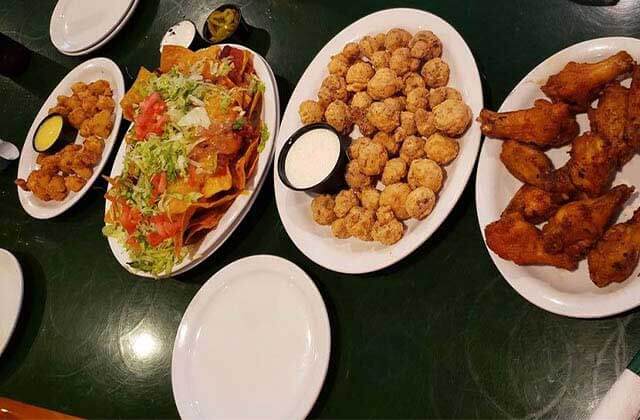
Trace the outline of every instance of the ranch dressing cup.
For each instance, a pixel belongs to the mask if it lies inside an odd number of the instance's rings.
[[[302,127],[289,138],[282,148],[278,160],[278,174],[283,183],[292,190],[319,193],[329,193],[338,191],[345,183],[344,179],[345,169],[348,160],[346,152],[349,140],[336,131],[333,127],[324,123],[317,123]]]

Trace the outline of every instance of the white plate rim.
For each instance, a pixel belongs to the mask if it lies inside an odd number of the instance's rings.
[[[313,254],[309,248],[296,236],[294,224],[288,217],[283,195],[287,190],[277,174],[277,165],[274,165],[274,186],[278,213],[287,233],[296,247],[310,259],[320,266],[336,272],[348,274],[361,274],[373,272],[386,268],[402,260],[424,244],[438,229],[447,218],[459,200],[466,187],[473,171],[480,146],[481,132],[474,120],[464,136],[465,148],[471,148],[473,158],[466,167],[459,167],[455,173],[459,174],[458,184],[453,190],[451,174],[447,178],[449,185],[445,184],[443,190],[449,186],[449,205],[444,207],[443,192],[440,193],[439,204],[442,215],[424,237],[414,240],[410,246],[399,245],[404,241],[408,241],[406,235],[401,241],[389,248],[404,246],[403,250],[390,258],[366,258],[381,255],[371,251],[363,252],[360,265],[356,266],[352,262],[347,264],[325,257]],[[337,34],[319,51],[305,70],[292,94],[283,116],[280,133],[277,142],[276,156],[279,156],[280,150],[290,134],[287,126],[292,125],[297,128],[302,126],[298,118],[295,100],[302,95],[302,82],[314,72],[316,67],[323,68],[327,67],[322,57],[335,53],[333,45],[340,37],[346,37],[349,32],[359,30],[358,35],[349,38],[358,39],[370,32],[356,29],[365,26],[368,21],[390,14],[400,13],[422,16],[437,22],[447,28],[451,36],[456,38],[468,60],[473,66],[468,73],[471,97],[465,98],[465,102],[472,108],[475,118],[483,106],[483,93],[480,75],[473,53],[464,39],[452,25],[439,16],[423,10],[408,8],[392,8],[375,12],[361,18],[349,25]],[[389,23],[388,29],[404,26],[400,23]],[[424,23],[424,29],[429,29],[428,25]],[[436,219],[432,213],[431,218]]]
[[[32,206],[28,200],[33,200],[39,204],[40,200],[33,196],[31,192],[27,192],[16,186],[20,202],[25,211],[31,216],[37,219],[49,219],[57,216],[65,212],[75,204],[86,194],[102,171],[107,162],[116,142],[122,118],[122,110],[119,103],[125,92],[125,87],[123,75],[120,69],[111,59],[99,57],[84,62],[72,69],[58,84],[53,90],[36,115],[26,137],[21,151],[17,174],[17,178],[27,178],[31,170],[35,165],[35,158],[27,163],[26,153],[35,154],[33,147],[32,140],[38,125],[48,113],[48,109],[56,105],[56,95],[61,94],[69,95],[71,91],[70,87],[76,74],[91,66],[96,66],[111,74],[116,80],[116,86],[111,86],[114,96],[115,107],[113,127],[109,136],[105,141],[105,145],[100,162],[93,169],[93,174],[80,191],[76,193],[72,192],[63,200],[58,202],[51,201],[49,206]]]
[[[52,43],[57,50],[63,53],[75,54],[87,51],[101,42],[119,27],[124,19],[129,15],[130,10],[134,7],[138,0],[128,0],[129,3],[126,9],[115,23],[101,36],[97,39],[76,49],[67,49],[58,42],[60,41],[55,34],[55,27],[56,23],[61,23],[56,20],[62,13],[60,9],[64,6],[64,2],[69,0],[58,0],[50,18],[49,35]]]
[[[222,268],[214,274],[206,281],[193,298],[185,311],[178,328],[172,354],[171,375],[172,389],[177,408],[182,418],[197,418],[190,415],[194,412],[190,409],[188,398],[183,398],[183,394],[189,394],[188,389],[182,390],[183,384],[178,380],[186,362],[182,360],[189,354],[185,348],[189,327],[190,317],[214,295],[219,291],[220,281],[230,269],[245,264],[260,267],[270,263],[275,265],[270,265],[271,269],[281,269],[286,266],[298,274],[294,277],[290,277],[301,289],[305,289],[307,297],[312,298],[308,301],[313,313],[320,316],[317,320],[319,329],[316,334],[319,340],[319,357],[317,362],[321,365],[314,378],[318,382],[305,394],[307,398],[300,412],[291,418],[301,419],[305,418],[313,407],[322,389],[328,370],[331,352],[331,329],[327,309],[321,294],[313,280],[304,270],[294,263],[282,257],[266,254],[259,254],[242,258],[231,263]]]
[[[246,47],[235,44],[218,44],[222,47],[229,46],[246,50],[250,52],[261,61],[270,80],[262,80],[265,84],[266,88],[273,96],[273,118],[270,129],[270,136],[263,151],[261,152],[258,164],[260,168],[264,155],[267,159],[262,171],[258,170],[254,176],[255,186],[250,192],[248,200],[227,226],[222,226],[226,222],[229,211],[225,214],[218,227],[207,234],[203,240],[204,242],[209,235],[217,235],[215,241],[204,249],[200,250],[194,258],[188,257],[171,272],[158,276],[154,276],[148,273],[132,269],[127,263],[126,252],[113,238],[107,238],[111,250],[118,263],[129,272],[141,277],[162,279],[183,274],[200,264],[210,257],[219,247],[223,245],[244,219],[252,207],[263,186],[275,153],[275,140],[278,134],[280,123],[280,111],[278,85],[273,71],[265,59],[258,53]],[[122,141],[115,158],[110,175],[112,177],[119,175],[120,168],[125,151],[126,143]],[[105,215],[110,206],[109,200],[105,200]],[[263,114],[266,114],[266,100],[263,104]],[[233,206],[238,202],[238,198],[247,197],[243,194],[235,200]],[[269,126],[269,121],[263,120]]]
[[[24,290],[24,278],[22,269],[18,260],[10,251],[0,248],[0,253],[5,254],[13,263],[18,275],[18,283],[17,285],[18,289],[14,300],[17,302],[15,314],[13,318],[10,322],[11,326],[8,330],[8,334],[5,342],[0,342],[0,356],[1,356],[9,343],[17,325],[21,309],[23,304]]]
[[[477,218],[484,245],[494,264],[502,276],[513,289],[522,297],[539,308],[558,315],[576,318],[600,318],[616,315],[632,309],[640,305],[640,282],[628,290],[620,289],[609,295],[593,295],[584,301],[575,301],[576,297],[570,293],[559,291],[549,294],[547,288],[536,283],[544,282],[531,276],[523,276],[517,279],[508,274],[508,270],[515,267],[519,270],[523,268],[501,258],[487,247],[484,229],[486,225],[498,219],[499,215],[489,214],[489,195],[482,195],[482,190],[485,185],[491,185],[484,179],[488,177],[490,162],[488,157],[490,144],[502,141],[490,138],[485,138],[480,154],[475,188],[476,208]],[[503,112],[511,110],[509,103],[521,88],[528,83],[532,83],[535,76],[560,57],[569,56],[563,59],[564,65],[574,55],[591,47],[595,50],[611,52],[624,49],[623,44],[636,44],[640,51],[640,40],[636,38],[617,36],[596,38],[584,41],[568,46],[546,58],[522,78],[505,98],[498,111]],[[541,90],[539,98],[546,98]],[[565,303],[567,298],[572,300],[569,304]],[[639,298],[633,299],[634,294]]]
[[[133,0],[132,4],[122,19],[115,28],[102,39],[95,44],[85,49],[78,51],[72,52],[68,52],[61,50],[56,47],[60,53],[69,56],[80,56],[88,54],[102,47],[106,44],[121,31],[131,17],[135,11],[138,4],[140,0]]]

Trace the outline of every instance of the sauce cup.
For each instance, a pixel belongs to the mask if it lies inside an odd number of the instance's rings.
[[[334,193],[341,189],[345,184],[345,169],[348,162],[347,149],[350,139],[340,133],[327,123],[315,123],[303,127],[299,129],[286,141],[281,150],[278,159],[278,174],[283,183],[289,188],[295,191],[299,191],[311,193]],[[287,174],[287,159],[292,148],[297,141],[304,135],[317,130],[320,131],[324,130],[329,131],[335,135],[339,144],[338,156],[333,166],[326,168],[326,174],[311,185],[297,185]],[[307,162],[300,162],[305,166],[311,167],[320,163],[320,162],[310,158]],[[311,140],[307,136],[305,141]]]

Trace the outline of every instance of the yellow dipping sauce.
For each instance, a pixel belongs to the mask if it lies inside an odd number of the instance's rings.
[[[207,24],[210,35],[210,40],[214,42],[219,42],[224,40],[233,34],[236,30],[240,22],[240,12],[236,9],[232,7],[218,9],[211,13],[207,19]]]
[[[34,147],[36,151],[41,152],[48,150],[59,138],[63,128],[64,122],[62,116],[58,115],[53,115],[48,117],[41,123],[36,132],[34,139]]]

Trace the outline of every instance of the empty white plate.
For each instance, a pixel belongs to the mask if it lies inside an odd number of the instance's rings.
[[[83,0],[59,0],[53,12],[50,23],[50,38],[55,47],[63,53],[77,53],[88,49],[101,41],[115,30],[132,7],[134,0],[91,1]]]
[[[219,271],[199,290],[187,309],[179,327],[173,351],[172,368],[172,381],[174,396],[180,415],[184,419],[232,419],[251,418],[304,419],[318,396],[327,371],[330,351],[330,328],[327,313],[322,298],[311,279],[296,265],[282,258],[266,255],[259,255],[238,260]]]
[[[0,248],[0,356],[4,350],[16,325],[22,303],[23,293],[23,278],[20,266],[16,258],[8,251]]]

